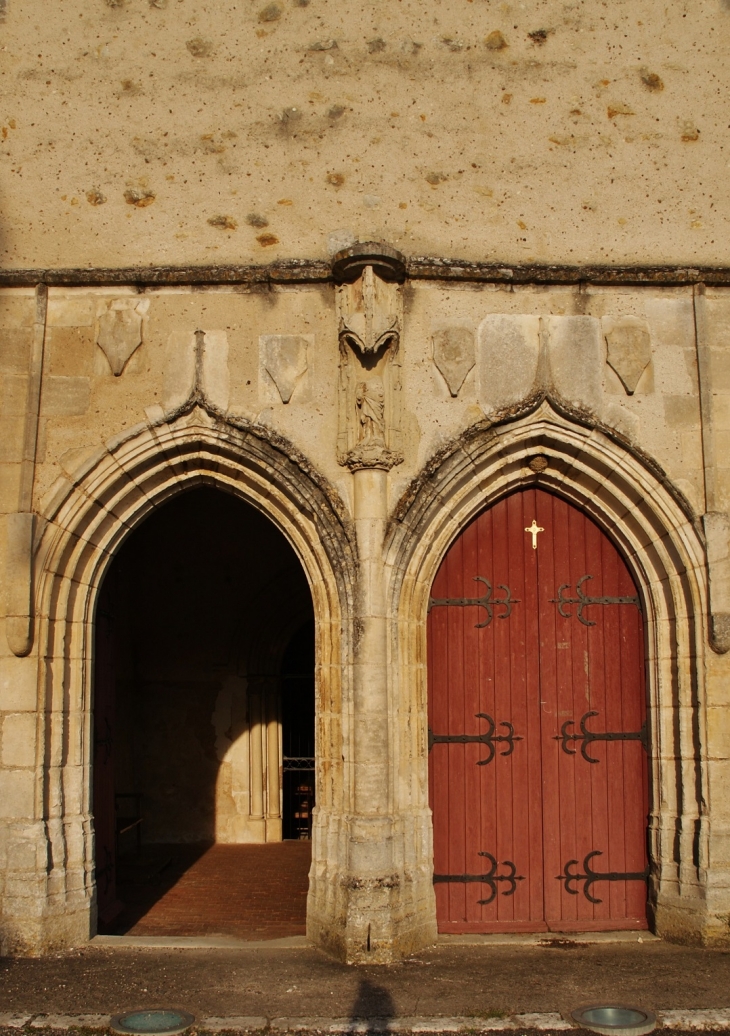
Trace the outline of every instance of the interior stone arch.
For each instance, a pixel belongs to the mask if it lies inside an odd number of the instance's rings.
[[[704,703],[699,692],[707,642],[706,617],[706,566],[703,538],[689,504],[653,462],[627,449],[609,430],[572,421],[544,401],[518,419],[479,425],[441,450],[402,497],[391,518],[386,546],[391,624],[391,682],[394,714],[398,714],[398,794],[428,814],[426,619],[431,583],[450,544],[477,514],[514,490],[532,485],[554,492],[588,514],[615,543],[635,576],[646,619],[646,660],[651,730],[650,903],[658,933],[679,938],[701,938],[706,923],[703,884],[707,862],[708,817]],[[549,466],[538,475],[527,464],[536,454],[546,457]],[[423,851],[432,854],[430,828],[426,825]]]

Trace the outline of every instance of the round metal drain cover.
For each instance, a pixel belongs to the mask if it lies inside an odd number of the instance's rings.
[[[636,1007],[619,1004],[601,1004],[585,1006],[572,1012],[571,1017],[579,1026],[606,1036],[643,1036],[653,1031],[656,1026],[656,1016],[651,1012]]]
[[[114,1016],[111,1021],[111,1028],[114,1032],[131,1036],[176,1036],[186,1030],[194,1023],[195,1019],[193,1015],[186,1011],[174,1009],[148,1009],[128,1012],[124,1014]]]

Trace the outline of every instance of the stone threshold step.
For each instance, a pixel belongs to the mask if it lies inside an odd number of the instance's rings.
[[[248,940],[232,936],[130,936],[98,935],[90,940],[93,947],[121,948],[126,947],[138,948],[199,949],[302,949],[311,945],[305,936],[295,936],[256,940]],[[660,941],[658,937],[647,931],[614,931],[616,932],[515,934],[457,935],[439,935],[436,946],[476,946],[480,945],[549,946],[572,944],[599,944],[622,943],[640,944]]]
[[[91,947],[120,948],[201,949],[278,949],[305,949],[311,945],[305,936],[295,936],[258,940],[247,940],[231,936],[204,936],[200,937],[176,936],[129,936],[97,935],[90,940]]]
[[[416,1017],[349,1019],[305,1018],[275,1018],[239,1016],[202,1018],[195,1023],[193,1031],[201,1033],[313,1033],[330,1034],[407,1033],[427,1034],[478,1033],[522,1030],[543,1031],[557,1031],[575,1029],[575,1025],[560,1014],[547,1012],[518,1014],[503,1018],[475,1016],[467,1017]],[[107,1030],[112,1016],[99,1014],[77,1015],[0,1013],[0,1029],[35,1031]],[[730,1007],[725,1009],[657,1011],[658,1029],[689,1031],[717,1031],[730,1030]]]

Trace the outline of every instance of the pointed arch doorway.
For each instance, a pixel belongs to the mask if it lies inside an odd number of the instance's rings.
[[[314,626],[312,598],[302,564],[290,544],[266,514],[232,494],[206,485],[175,494],[157,508],[124,541],[106,572],[97,602],[94,701],[93,807],[99,928],[103,934],[268,938],[304,934],[314,785]],[[306,803],[308,825],[297,834],[299,845],[291,845],[292,807],[282,795],[282,750],[298,734],[307,739],[310,793]],[[299,680],[289,688],[293,643]],[[282,715],[282,692],[287,688],[289,709]]]
[[[451,545],[432,584],[428,622],[429,736],[429,792],[434,824],[434,876],[440,932],[587,931],[646,928],[647,884],[648,747],[643,617],[638,592],[628,568],[609,538],[582,512],[556,496],[535,488],[510,494],[474,519]]]

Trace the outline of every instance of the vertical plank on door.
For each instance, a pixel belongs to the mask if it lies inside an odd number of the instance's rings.
[[[640,610],[634,605],[595,602],[580,610],[578,604],[565,605],[566,617],[560,615],[555,601],[560,586],[567,583],[566,596],[576,598],[579,579],[592,576],[581,584],[582,593],[589,598],[637,597],[637,591],[628,569],[611,541],[588,516],[557,497],[550,504],[555,529],[540,572],[541,685],[544,699],[556,698],[556,717],[543,713],[543,750],[553,778],[544,780],[546,827],[558,816],[560,858],[554,858],[555,842],[545,842],[546,920],[552,930],[591,930],[646,927],[646,883],[634,880],[599,881],[589,886],[579,881],[572,886],[577,895],[570,895],[565,881],[549,880],[548,874],[561,875],[571,859],[576,861],[571,873],[583,873],[587,855],[600,852],[588,861],[592,871],[612,874],[641,873],[646,865],[646,828],[648,809],[648,777],[646,753],[639,741],[594,741],[586,746],[587,761],[580,741],[572,742],[570,755],[556,739],[566,718],[572,721],[571,732],[579,735],[582,717],[591,732],[639,731],[646,716],[643,633]],[[555,644],[558,661],[555,672],[547,662]],[[600,902],[594,903],[586,894],[586,889]],[[567,664],[561,664],[560,655],[568,655]],[[557,788],[558,803],[551,788]]]

